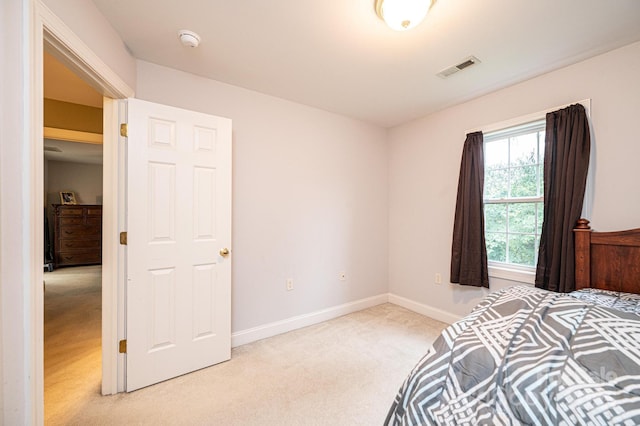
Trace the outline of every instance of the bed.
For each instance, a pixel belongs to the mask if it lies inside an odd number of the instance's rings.
[[[529,424],[536,425],[613,424],[640,425],[640,294],[640,229],[615,232],[593,232],[584,218],[575,227],[576,291],[564,294],[545,291],[529,286],[515,286],[489,294],[468,316],[446,328],[425,356],[410,373],[397,394],[385,421],[386,425],[465,424]]]

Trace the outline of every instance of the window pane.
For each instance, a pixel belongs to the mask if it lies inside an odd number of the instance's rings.
[[[506,234],[498,233],[486,232],[486,240],[487,256],[489,261],[502,262],[506,262]]]
[[[507,229],[507,204],[485,204],[485,228],[487,232],[502,232],[506,233]]]
[[[538,194],[538,179],[537,170],[538,166],[524,166],[510,169],[511,177],[511,197],[536,197]]]
[[[509,237],[509,259],[510,263],[529,266],[535,266],[535,242],[536,238],[534,235],[510,234]]]
[[[538,167],[538,195],[540,196],[544,196],[544,168],[542,163]]]
[[[485,174],[485,178],[484,199],[499,199],[507,197],[508,193],[508,169],[499,169],[495,170],[489,171]]]
[[[544,211],[544,202],[520,202],[527,198],[541,200],[544,196],[544,177],[545,123],[542,119],[535,122],[525,123],[491,133],[485,134],[485,178],[484,197],[486,201],[484,209],[485,227],[485,237],[489,261],[531,267],[535,267]]]
[[[539,191],[538,195],[543,196],[544,194],[544,163],[545,141],[545,131],[540,131],[542,132],[538,132],[538,179]]]
[[[484,151],[485,169],[490,170],[498,168],[504,168],[508,167],[508,140],[506,139],[484,143]]]
[[[544,210],[544,206],[542,202],[538,203],[536,203],[537,213],[537,234],[540,235],[542,230],[543,218]]]
[[[538,155],[537,151],[538,145],[538,140],[537,133],[532,133],[515,137],[510,139],[510,167],[536,164]]]
[[[509,205],[509,210],[508,214],[509,220],[509,233],[527,233],[534,234],[536,231],[536,203],[513,203]]]

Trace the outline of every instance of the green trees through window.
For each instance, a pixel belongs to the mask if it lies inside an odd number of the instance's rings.
[[[485,160],[485,179],[484,196],[485,232],[488,260],[492,262],[531,267],[536,265],[543,215],[544,197],[543,175],[545,122],[541,120],[535,122],[486,134],[484,138]]]

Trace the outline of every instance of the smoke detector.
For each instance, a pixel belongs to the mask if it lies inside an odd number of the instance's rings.
[[[437,75],[442,78],[446,78],[457,72],[467,68],[480,62],[478,58],[474,56],[469,56],[463,60],[458,64],[447,68],[439,72]]]
[[[187,47],[194,48],[198,47],[200,40],[200,36],[196,33],[192,31],[188,30],[178,30],[178,36],[182,44]]]

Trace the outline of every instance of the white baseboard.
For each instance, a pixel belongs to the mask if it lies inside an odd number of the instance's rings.
[[[389,302],[388,294],[382,294],[341,305],[267,324],[244,330],[238,332],[232,333],[231,340],[232,347],[236,347],[245,344],[301,328],[319,323],[351,313],[359,311],[367,308]]]
[[[463,316],[458,316],[434,307],[426,305],[390,293],[371,297],[306,314],[232,333],[231,339],[232,347],[235,347],[319,323],[384,303],[392,303],[415,312],[449,324],[460,320]]]
[[[463,318],[462,316],[458,316],[437,308],[419,303],[393,294],[388,294],[388,302],[405,308],[415,312],[446,323],[451,324]]]

